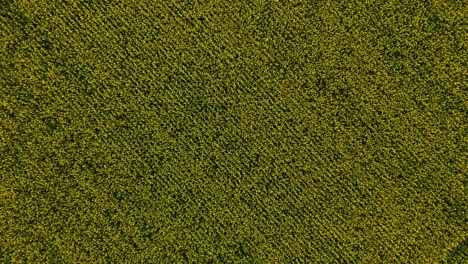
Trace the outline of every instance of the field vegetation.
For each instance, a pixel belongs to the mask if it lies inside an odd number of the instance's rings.
[[[466,1],[450,0],[398,1],[325,1],[315,0],[237,1],[169,0],[153,1],[35,0],[0,0],[0,263],[467,263],[467,106]]]

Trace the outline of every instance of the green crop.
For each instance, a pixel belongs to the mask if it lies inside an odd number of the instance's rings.
[[[0,263],[464,263],[468,262],[467,201],[467,67],[466,2],[455,0],[395,1],[298,1],[144,0],[140,1],[70,0],[0,0]]]

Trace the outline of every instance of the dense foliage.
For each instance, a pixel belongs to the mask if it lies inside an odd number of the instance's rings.
[[[77,263],[407,263],[462,263],[467,260],[467,106],[466,1],[451,0],[399,1],[322,1],[278,0],[274,1],[168,0],[156,1],[40,0],[0,0],[0,262]]]

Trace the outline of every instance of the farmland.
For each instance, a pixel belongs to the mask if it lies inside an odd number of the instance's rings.
[[[249,1],[180,1],[98,1],[0,0],[0,263],[400,263],[463,263],[468,260],[467,197],[466,4],[461,1]]]

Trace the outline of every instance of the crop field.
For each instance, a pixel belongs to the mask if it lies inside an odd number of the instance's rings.
[[[467,1],[459,0],[378,1],[374,0],[255,0],[114,0],[0,0],[0,263],[424,263],[468,263],[468,164]]]

